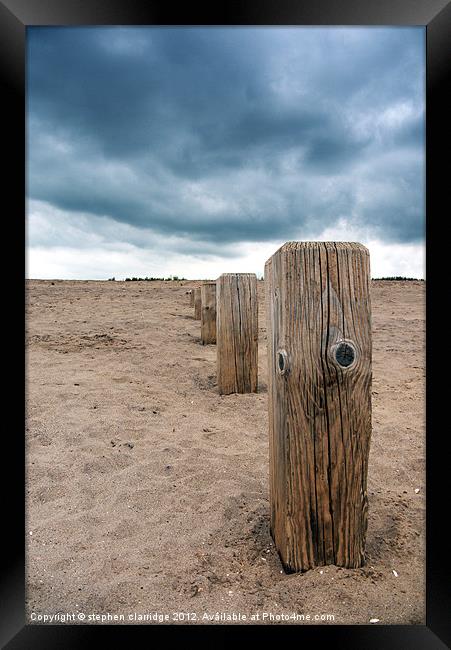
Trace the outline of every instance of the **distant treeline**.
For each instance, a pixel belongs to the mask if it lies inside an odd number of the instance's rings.
[[[175,276],[171,276],[166,278],[162,277],[147,277],[143,278],[139,277],[125,278],[125,281],[182,281],[187,280],[186,278]],[[115,277],[113,277],[108,279],[108,281],[115,281]]]
[[[125,278],[125,281],[186,281],[187,278],[175,276],[171,276],[166,278],[162,277],[147,277],[143,278],[139,277]],[[424,281],[424,278],[417,278],[398,276],[392,276],[390,277],[372,278],[372,280],[379,281]],[[115,281],[115,277],[113,277],[108,279],[108,281]],[[263,280],[263,277],[259,277],[258,280]]]
[[[420,278],[415,278],[398,276],[394,276],[392,277],[372,278],[374,280],[395,281],[424,281],[424,279]]]

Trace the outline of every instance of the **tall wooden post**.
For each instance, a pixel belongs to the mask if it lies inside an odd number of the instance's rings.
[[[216,283],[217,299],[217,371],[218,387],[221,394],[257,392],[258,353],[258,312],[256,282],[256,274],[240,273],[222,274]]]
[[[200,287],[194,289],[194,317],[197,321],[201,319],[201,288]]]
[[[201,287],[201,336],[202,344],[216,343],[216,282],[206,282]]]
[[[369,251],[358,243],[288,242],[267,261],[265,269],[269,379],[270,473],[271,532],[286,571],[302,571],[319,565],[330,564],[352,568],[360,567],[364,563],[367,522],[367,468],[371,430],[371,320]]]

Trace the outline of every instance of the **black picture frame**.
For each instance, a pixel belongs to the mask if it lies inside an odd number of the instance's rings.
[[[269,643],[272,635],[294,634],[298,643],[332,642],[346,648],[389,649],[443,648],[451,645],[451,604],[449,570],[447,566],[447,539],[444,528],[449,510],[447,502],[449,429],[446,423],[446,382],[436,378],[446,354],[446,320],[440,310],[446,297],[446,252],[438,249],[439,237],[443,241],[443,229],[450,212],[450,178],[445,163],[450,150],[449,133],[450,99],[446,83],[451,67],[451,3],[447,0],[323,0],[306,2],[291,0],[268,2],[214,3],[204,6],[185,3],[181,6],[148,0],[0,0],[0,63],[4,116],[3,156],[6,176],[3,185],[7,208],[4,213],[5,249],[15,252],[14,277],[8,265],[6,289],[8,348],[14,351],[13,365],[23,376],[19,350],[23,350],[24,321],[23,314],[24,225],[25,169],[25,59],[26,27],[36,25],[391,25],[397,26],[421,25],[426,27],[426,234],[427,308],[427,501],[426,626],[343,626],[339,625],[293,626],[164,626],[165,643],[178,639],[187,644],[198,632],[229,644],[234,637],[255,642],[255,635],[263,632]],[[4,495],[4,563],[1,587],[1,646],[13,650],[20,648],[74,648],[105,643],[107,636],[116,642],[144,634],[150,640],[155,631],[154,626],[27,626],[25,619],[25,542],[24,509],[25,486],[23,425],[24,405],[20,383],[10,381],[6,410],[10,413],[15,399],[14,422],[3,442],[3,466],[12,470]],[[9,313],[17,314],[18,325],[11,327]]]

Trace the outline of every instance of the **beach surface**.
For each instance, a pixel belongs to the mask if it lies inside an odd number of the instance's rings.
[[[219,396],[216,381],[216,346],[200,344],[200,321],[194,320],[186,291],[202,282],[28,281],[26,287],[26,611],[29,622],[206,624],[211,623],[332,624],[425,624],[425,282],[373,281],[371,289],[373,330],[373,424],[368,479],[369,510],[366,565],[358,570],[327,566],[297,574],[285,574],[269,532],[267,376],[264,282],[259,281],[259,390],[255,394]],[[38,617],[61,615],[51,620]]]

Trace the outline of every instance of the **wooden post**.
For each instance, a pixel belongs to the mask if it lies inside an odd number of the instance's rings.
[[[202,344],[216,343],[216,282],[205,282],[201,288],[201,336]]]
[[[265,268],[269,378],[269,419],[271,532],[285,569],[290,572],[301,571],[320,565],[331,564],[352,568],[360,567],[364,563],[367,522],[367,469],[371,431],[371,321],[369,251],[358,243],[288,242],[267,261]]]
[[[200,287],[194,289],[194,317],[197,321],[201,319],[201,288]]]
[[[255,274],[242,273],[222,274],[216,283],[217,299],[217,369],[218,387],[221,394],[257,392],[258,352],[258,312],[256,282]]]

